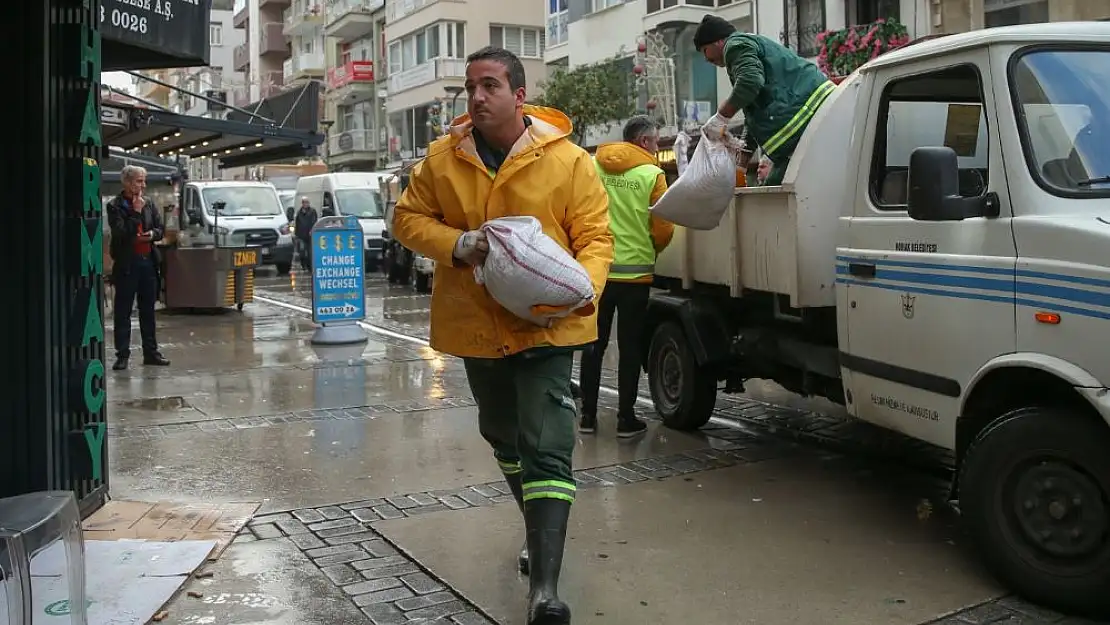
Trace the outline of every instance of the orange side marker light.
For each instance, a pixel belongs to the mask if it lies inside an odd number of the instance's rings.
[[[1058,313],[1042,312],[1035,313],[1035,318],[1037,322],[1052,325],[1058,325],[1061,321],[1061,317]]]

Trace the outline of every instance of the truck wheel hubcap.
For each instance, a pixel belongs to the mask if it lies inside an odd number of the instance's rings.
[[[668,343],[661,353],[659,366],[660,376],[659,390],[668,407],[677,406],[681,394],[682,380],[682,364],[677,349],[673,343]]]
[[[1012,509],[1018,532],[1039,551],[1053,558],[1075,559],[1095,555],[1100,549],[1104,550],[1108,523],[1105,495],[1097,482],[1090,476],[1075,466],[1053,458],[1030,465],[1014,472]]]

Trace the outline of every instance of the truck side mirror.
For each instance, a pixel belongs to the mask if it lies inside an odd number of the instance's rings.
[[[336,215],[335,209],[330,206],[324,206],[322,209],[322,216],[327,217],[331,217]]]
[[[191,207],[186,207],[185,211],[189,226],[198,225],[203,225],[203,221],[195,208]]]
[[[295,212],[294,207],[290,206],[286,208],[286,213],[287,221],[293,222],[295,217]]]
[[[938,146],[929,146],[915,148],[910,155],[908,182],[908,213],[912,219],[920,221],[957,221],[974,217],[997,217],[999,213],[999,200],[996,194],[990,193],[974,197],[961,197],[959,190],[959,169],[957,155],[952,148]]]

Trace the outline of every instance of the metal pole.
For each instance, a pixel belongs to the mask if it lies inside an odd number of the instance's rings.
[[[268,118],[238,107],[232,104],[189,91],[181,87],[147,76],[128,70],[123,70],[128,74],[140,79],[152,82],[159,85],[164,86],[178,92],[187,94],[210,103],[218,104],[232,110],[248,115],[252,118],[257,118],[270,123],[277,123],[273,120]]]

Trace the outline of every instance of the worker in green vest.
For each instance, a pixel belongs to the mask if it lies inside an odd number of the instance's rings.
[[[635,116],[624,125],[622,142],[602,144],[597,150],[595,164],[609,199],[609,222],[614,241],[614,259],[599,303],[597,321],[598,340],[583,352],[580,371],[582,399],[581,433],[594,433],[597,426],[597,409],[602,360],[609,341],[613,318],[616,313],[619,357],[618,374],[619,401],[617,435],[625,439],[643,433],[648,426],[634,415],[641,369],[641,335],[653,278],[656,255],[667,246],[673,235],[674,226],[652,215],[649,210],[667,189],[666,177],[657,160],[659,133],[657,124],[647,116]]]
[[[757,143],[762,151],[774,164],[763,186],[780,185],[790,159],[808,124],[820,106],[836,87],[817,66],[776,41],[764,36],[740,32],[729,22],[714,15],[706,15],[697,28],[693,38],[695,47],[712,64],[726,68],[733,90],[703,128],[708,136],[723,135],[735,114],[743,110],[746,136]]]

